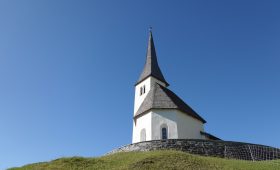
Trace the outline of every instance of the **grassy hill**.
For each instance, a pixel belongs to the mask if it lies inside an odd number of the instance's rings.
[[[155,151],[151,152],[141,152],[119,153],[111,155],[95,158],[84,158],[80,157],[62,158],[47,162],[36,163],[17,168],[12,168],[8,170],[93,170],[97,169],[124,170],[129,170],[133,169],[137,170],[142,169],[170,169],[199,170],[280,170],[280,160],[254,162],[248,161],[232,160],[219,158],[199,156],[177,151]]]

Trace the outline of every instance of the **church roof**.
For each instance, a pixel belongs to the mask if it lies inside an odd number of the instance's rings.
[[[168,84],[165,79],[159,67],[157,60],[156,52],[153,39],[152,32],[150,31],[148,46],[147,51],[146,58],[146,62],[143,70],[142,73],[139,78],[136,84],[136,85],[140,83],[144,80],[150,76],[152,76],[157,79],[163,82],[168,86]]]
[[[200,134],[205,136],[211,140],[221,140],[221,139],[209,133],[208,133],[201,131]]]
[[[206,121],[200,116],[189,106],[181,99],[174,93],[170,90],[156,83],[150,90],[147,95],[143,102],[140,106],[134,117],[138,117],[143,114],[144,114],[151,109],[175,109],[179,110],[196,119],[204,123],[206,123]]]

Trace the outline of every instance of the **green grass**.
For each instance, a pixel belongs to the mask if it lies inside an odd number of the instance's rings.
[[[178,169],[191,170],[280,170],[280,160],[268,161],[260,161],[256,162],[248,161],[232,160],[219,158],[198,156],[178,151],[154,151],[150,152],[139,152],[119,153],[111,155],[95,158],[84,158],[80,157],[62,158],[58,159],[48,162],[44,162],[32,164],[17,168],[12,168],[8,170],[93,170],[97,169],[124,170],[138,170],[143,169],[147,170],[152,169],[170,169],[174,170]]]

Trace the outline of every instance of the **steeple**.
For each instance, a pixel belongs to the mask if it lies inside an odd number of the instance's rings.
[[[133,118],[133,135],[132,139],[133,143],[144,141],[156,140],[163,139],[163,140],[170,139],[210,139],[204,131],[204,124],[206,121],[178,96],[167,87],[168,85],[158,65],[155,47],[152,33],[150,28],[149,35],[148,46],[144,68],[135,86],[135,92]]]
[[[167,87],[169,85],[166,81],[159,67],[157,60],[156,52],[153,39],[152,32],[150,28],[148,47],[147,50],[146,58],[146,62],[143,70],[141,75],[136,84],[136,85],[138,84],[150,76],[151,76],[161,81],[166,84]]]

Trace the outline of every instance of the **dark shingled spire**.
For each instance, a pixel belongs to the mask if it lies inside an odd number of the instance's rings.
[[[147,78],[147,77],[152,76],[157,79],[161,81],[166,84],[167,87],[169,85],[164,78],[164,77],[159,67],[157,60],[156,52],[153,40],[153,38],[151,30],[150,31],[148,46],[146,58],[146,62],[142,73],[139,79],[136,84],[136,85],[138,84]]]

